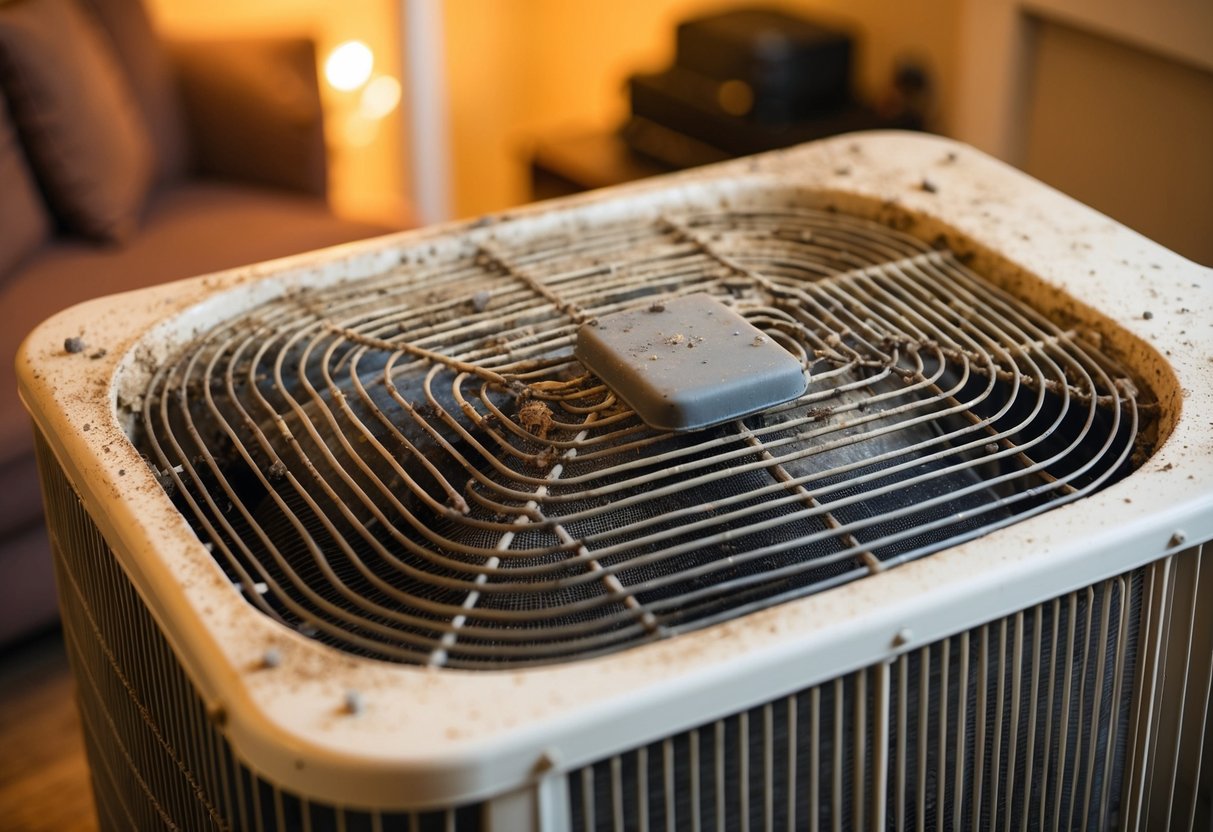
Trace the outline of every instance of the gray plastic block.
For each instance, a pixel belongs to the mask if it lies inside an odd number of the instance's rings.
[[[745,416],[793,399],[805,392],[807,381],[800,361],[730,308],[708,294],[695,294],[620,312],[583,325],[578,332],[574,355],[652,428],[670,431],[686,431],[704,428]]]

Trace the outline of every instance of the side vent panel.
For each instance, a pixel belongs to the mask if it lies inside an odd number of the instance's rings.
[[[1142,569],[1102,582],[910,652],[890,663],[867,668],[647,746],[606,759],[569,775],[572,828],[586,832],[640,828],[765,829],[807,828],[843,830],[869,828],[881,813],[889,829],[976,829],[1009,822],[1013,828],[1106,829],[1118,816],[1122,792],[1121,772],[1128,742],[1143,592],[1159,570]]]
[[[1213,702],[1213,554],[1208,543],[1185,550],[1150,566],[1151,579],[1144,602],[1149,608],[1148,622],[1142,628],[1138,689],[1131,740],[1133,749],[1126,772],[1126,829],[1162,829],[1213,830]]]
[[[44,440],[38,437],[38,453],[48,520],[51,529],[65,638],[75,679],[99,819],[102,829],[327,830],[406,830],[410,832],[477,832],[481,827],[480,805],[426,812],[382,812],[316,803],[276,787],[251,771],[233,752],[224,736],[207,716],[204,704],[153,618],[67,480]]]

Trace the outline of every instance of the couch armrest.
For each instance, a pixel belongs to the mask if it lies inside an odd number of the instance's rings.
[[[184,40],[169,44],[178,76],[197,169],[201,174],[284,188],[322,196],[326,194],[326,164],[323,120],[313,43],[301,38],[265,39]]]

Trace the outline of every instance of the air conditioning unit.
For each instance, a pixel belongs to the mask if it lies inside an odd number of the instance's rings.
[[[469,222],[393,236],[87,303],[55,316],[27,339],[19,359],[21,392],[36,426],[66,634],[78,686],[98,811],[104,827],[276,830],[1209,829],[1212,808],[1213,569],[1202,551],[1213,534],[1213,274],[970,148],[921,134],[858,134]]]

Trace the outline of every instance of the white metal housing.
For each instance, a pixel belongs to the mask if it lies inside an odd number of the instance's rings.
[[[847,136],[615,189],[533,206],[478,221],[415,231],[197,278],[82,304],[53,317],[28,337],[17,360],[21,395],[58,465],[156,621],[236,757],[271,784],[316,802],[386,811],[438,809],[488,799],[491,828],[564,828],[568,811],[567,772],[864,668],[879,668],[933,642],[1184,551],[1196,559],[1213,526],[1213,274],[966,146],[921,134],[875,133]],[[678,637],[585,661],[531,669],[478,672],[399,666],[342,655],[267,620],[239,597],[128,440],[128,419],[150,374],[175,345],[224,317],[295,288],[359,279],[398,264],[436,258],[485,241],[517,239],[556,227],[626,215],[658,216],[668,206],[730,202],[762,188],[801,189],[824,205],[874,218],[912,218],[911,234],[972,253],[972,268],[1054,319],[1067,322],[1150,384],[1161,412],[1157,451],[1126,479],[1086,499],[866,579]],[[1189,707],[1210,706],[1205,657],[1189,681]],[[895,755],[887,734],[873,729],[875,756]],[[875,829],[887,808],[882,795],[865,808]],[[89,344],[86,353],[65,354],[64,341],[75,336]],[[887,686],[872,719],[889,719]]]

